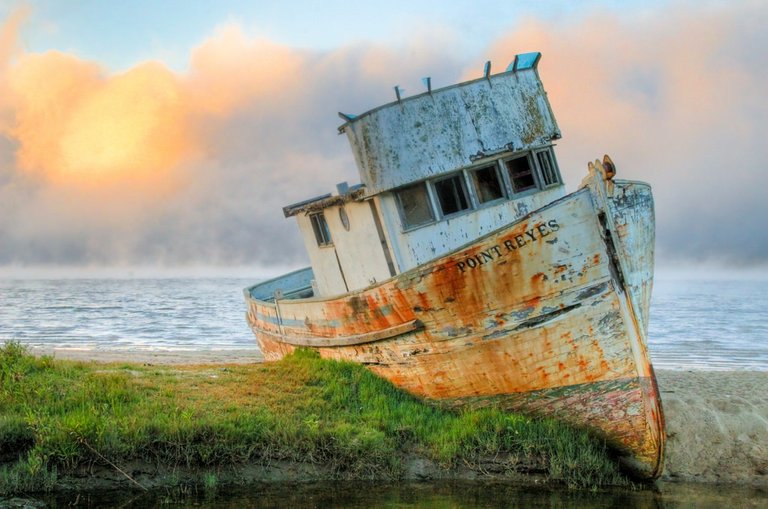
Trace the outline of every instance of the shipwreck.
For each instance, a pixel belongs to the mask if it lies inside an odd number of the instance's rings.
[[[651,188],[645,183],[615,179],[615,166],[607,156],[588,165],[588,173],[576,192],[566,193],[552,144],[561,136],[537,70],[540,53],[519,54],[504,72],[491,75],[489,63],[481,78],[433,90],[428,79],[425,93],[403,99],[396,87],[396,101],[357,115],[340,114],[344,122],[339,129],[349,139],[362,183],[356,185],[338,184],[336,192],[284,207],[285,217],[296,217],[312,266],[246,288],[247,318],[266,360],[277,360],[299,347],[316,348],[322,357],[359,362],[409,392],[451,406],[495,406],[524,413],[557,418],[603,437],[637,476],[652,479],[661,474],[665,437],[662,407],[646,345],[654,261],[654,212]]]

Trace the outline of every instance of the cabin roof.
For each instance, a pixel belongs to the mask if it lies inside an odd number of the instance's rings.
[[[431,81],[427,80],[427,92],[398,100],[375,108],[358,116],[342,115],[347,122],[339,128],[348,136],[360,178],[370,195],[374,195],[471,165],[477,160],[497,154],[527,150],[546,144],[561,135],[537,71],[540,53],[527,53],[517,56],[504,72],[491,75],[491,64],[487,63],[482,77],[435,90],[431,90]]]
[[[367,116],[380,110],[392,107],[394,105],[415,101],[426,96],[463,86],[475,82],[488,79],[493,76],[498,76],[519,71],[530,70],[536,70],[541,57],[541,52],[533,52],[516,55],[514,60],[507,67],[503,72],[490,75],[490,61],[485,64],[485,74],[483,77],[452,84],[447,86],[435,89],[431,89],[431,82],[430,78],[424,78],[425,83],[430,83],[428,91],[405,98],[400,98],[399,86],[394,87],[398,96],[398,100],[375,107],[360,114],[350,114],[339,112],[338,115],[346,121],[337,128],[340,134],[344,133],[348,127]]]
[[[289,205],[283,207],[283,212],[285,217],[291,217],[303,213],[317,212],[331,206],[340,205],[352,201],[360,201],[366,196],[364,184],[357,184],[346,188],[346,190],[335,195],[329,193]]]

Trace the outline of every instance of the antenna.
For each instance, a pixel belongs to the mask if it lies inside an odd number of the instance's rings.
[[[432,92],[431,79],[431,77],[425,77],[421,79],[423,80],[422,81],[426,87],[429,94],[433,93]]]
[[[484,66],[484,77],[489,80],[491,69],[491,62],[490,60],[486,62]]]
[[[520,55],[516,55],[514,59],[507,68],[505,72],[516,72],[518,64],[519,56]]]
[[[396,96],[398,102],[401,102],[401,90],[399,86],[400,85],[393,86]]]

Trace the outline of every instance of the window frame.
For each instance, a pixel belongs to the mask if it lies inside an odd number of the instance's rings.
[[[504,156],[487,159],[447,174],[421,180],[391,190],[400,219],[402,232],[405,233],[487,207],[498,205],[504,202],[511,201],[555,187],[564,185],[562,179],[552,145],[541,147],[518,152],[508,153]],[[420,186],[426,193],[426,201],[431,219],[417,224],[408,224],[400,193],[405,189]],[[468,207],[449,214],[443,213],[436,184],[458,177]],[[476,182],[476,173],[487,169],[493,169],[500,186],[501,196],[481,203]],[[516,192],[512,175],[507,163],[520,158],[525,158],[534,185]],[[545,184],[543,167],[539,163],[540,153],[547,153],[552,166],[552,175],[556,180],[550,184]]]
[[[510,194],[509,198],[513,199],[517,197],[535,193],[542,190],[537,169],[539,169],[533,156],[533,151],[527,151],[523,153],[499,159],[504,169],[505,176],[508,178]],[[515,188],[514,179],[508,166],[507,163],[514,160],[525,158],[530,169],[530,174],[533,179],[533,185],[525,189],[518,191]]]
[[[403,232],[411,231],[434,223],[438,221],[436,214],[436,209],[431,191],[427,181],[426,180],[412,183],[393,190],[393,194],[399,215]],[[402,202],[401,192],[409,188],[413,188],[421,186],[424,191],[431,219],[420,223],[413,224],[409,224],[407,220],[405,209]]]
[[[498,160],[494,160],[490,162],[476,167],[472,167],[465,170],[470,183],[469,190],[471,196],[477,209],[497,204],[510,199],[510,195],[507,182],[504,177],[503,172],[500,168]],[[501,196],[481,203],[480,198],[479,188],[475,177],[477,173],[490,168],[493,171],[499,185]]]
[[[310,223],[315,236],[317,246],[321,248],[333,246],[333,238],[328,224],[323,211],[319,212],[314,212],[309,215]]]
[[[470,211],[475,208],[469,191],[469,187],[463,170],[429,180],[429,187],[431,187],[434,195],[434,204],[441,220],[446,218],[450,218]],[[465,208],[446,214],[444,213],[436,185],[442,182],[455,179],[458,179],[460,190],[463,194],[464,200],[466,204]],[[457,194],[456,198],[460,198]],[[454,186],[454,191],[457,189]]]
[[[541,188],[545,189],[563,184],[562,178],[557,163],[552,146],[548,146],[543,149],[533,151],[535,161],[539,171],[540,176]],[[552,183],[548,184],[546,182],[546,174],[544,169],[540,162],[539,156],[544,154],[548,155],[548,158],[551,165],[551,172],[554,179]]]

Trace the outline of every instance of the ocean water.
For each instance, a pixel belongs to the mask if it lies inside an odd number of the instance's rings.
[[[657,278],[654,285],[649,326],[649,349],[653,364],[658,369],[754,370],[768,371],[768,280],[752,279],[724,280],[720,279],[700,280],[674,280]]]
[[[31,346],[104,350],[197,350],[258,349],[245,320],[245,308],[242,289],[256,281],[243,278],[171,278],[119,279],[100,278],[96,279],[0,279],[0,341],[16,340]],[[649,350],[656,369],[683,369],[768,370],[768,281],[739,279],[657,279],[654,288],[649,335]]]

